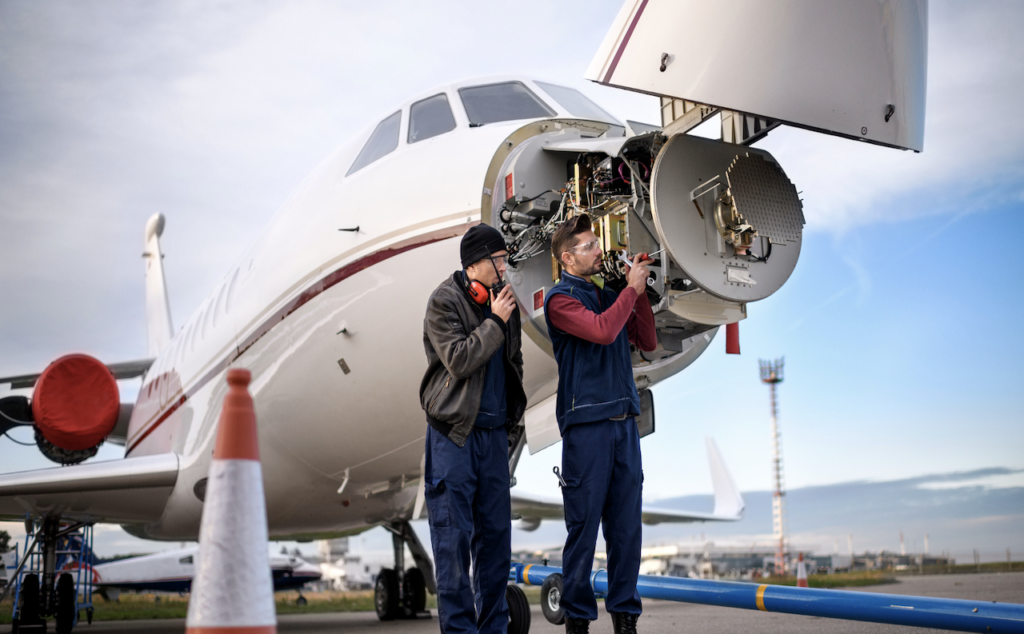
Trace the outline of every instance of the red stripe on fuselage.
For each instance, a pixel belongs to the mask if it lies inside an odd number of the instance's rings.
[[[621,44],[616,52],[608,71],[603,81],[606,84],[610,83],[613,74],[638,22],[646,6],[648,0],[643,0],[626,33]]]
[[[304,305],[325,291],[349,277],[378,263],[417,248],[462,235],[478,222],[469,222],[457,226],[430,232],[371,253],[346,265],[315,282],[302,292],[294,299],[265,320],[259,327],[236,348],[236,353],[221,360],[178,399],[171,404],[141,435],[128,446],[126,456],[130,454],[134,449],[212,379],[223,371],[239,358],[267,333]]]

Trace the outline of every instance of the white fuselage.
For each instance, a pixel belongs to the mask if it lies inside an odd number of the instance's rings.
[[[426,425],[417,392],[425,367],[421,324],[428,295],[442,280],[459,268],[459,237],[480,218],[480,197],[488,164],[505,137],[528,121],[522,120],[470,128],[455,87],[445,89],[458,125],[454,131],[410,145],[405,142],[409,103],[405,104],[400,145],[394,152],[346,178],[345,174],[371,130],[335,152],[306,179],[272,220],[268,228],[162,351],[146,376],[130,424],[126,447],[128,457],[175,452],[181,456],[180,475],[161,519],[154,524],[125,527],[139,536],[175,540],[196,537],[203,505],[195,489],[207,474],[229,366],[251,370],[271,537],[356,533],[383,521],[408,517],[417,493]],[[552,395],[558,382],[555,360],[524,336],[525,388],[531,405]]]

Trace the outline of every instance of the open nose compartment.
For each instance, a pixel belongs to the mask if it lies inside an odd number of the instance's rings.
[[[651,181],[652,214],[657,233],[674,264],[706,294],[725,302],[742,303],[764,299],[779,289],[791,275],[799,257],[804,221],[801,202],[796,189],[771,155],[765,151],[687,135],[677,135],[668,140],[658,154]]]
[[[660,131],[629,137],[608,137],[610,127],[590,121],[548,120],[527,125],[508,137],[495,155],[487,173],[481,210],[483,221],[500,228],[509,246],[510,266],[506,276],[524,313],[524,330],[543,350],[552,351],[542,308],[545,297],[561,276],[561,267],[550,253],[550,239],[557,227],[580,212],[590,214],[603,251],[601,282],[618,291],[625,288],[625,266],[618,256],[645,252],[654,254],[647,294],[654,310],[659,344],[653,353],[633,350],[634,375],[640,388],[674,374],[696,359],[708,346],[718,326],[746,318],[746,303],[770,296],[788,279],[799,257],[803,218],[798,192],[769,153],[751,148],[681,134],[667,139]]]

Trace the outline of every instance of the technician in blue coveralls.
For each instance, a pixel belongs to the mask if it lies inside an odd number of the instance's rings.
[[[500,284],[506,267],[506,245],[499,231],[484,224],[473,226],[461,241],[462,268],[441,283],[429,298],[424,324],[424,345],[429,365],[420,387],[421,403],[427,415],[424,480],[437,581],[440,630],[447,634],[506,634],[509,613],[505,598],[510,559],[510,500],[509,447],[522,433],[521,419],[527,403],[522,384],[521,321],[510,287]],[[471,586],[469,575],[471,559],[474,573]]]
[[[567,535],[563,556],[563,591],[560,602],[565,612],[567,634],[587,634],[590,621],[597,620],[597,607],[590,581],[598,527],[602,522],[607,546],[609,589],[604,604],[612,618],[615,634],[635,634],[642,604],[636,587],[640,563],[642,471],[638,431],[634,416],[640,415],[639,399],[632,373],[630,343],[647,352],[657,347],[655,323],[646,292],[648,272],[643,254],[636,256],[626,276],[627,285],[619,294],[591,280],[601,270],[602,252],[588,216],[583,213],[562,224],[552,237],[552,252],[564,269],[563,276],[545,298],[545,315],[557,362],[559,375],[555,414],[563,439],[561,480]]]

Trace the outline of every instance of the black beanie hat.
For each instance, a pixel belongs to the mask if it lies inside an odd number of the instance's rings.
[[[506,250],[506,243],[498,230],[488,225],[481,223],[470,228],[462,238],[460,250],[462,267],[464,268],[498,251]]]

